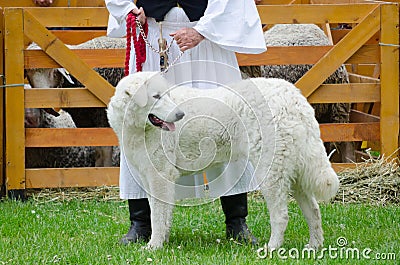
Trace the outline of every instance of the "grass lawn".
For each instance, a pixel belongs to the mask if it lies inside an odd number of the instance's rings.
[[[272,257],[260,258],[256,250],[268,242],[270,232],[269,221],[263,200],[253,197],[249,201],[249,211],[248,224],[260,241],[260,245],[256,247],[244,245],[225,239],[225,230],[224,219],[219,201],[201,206],[193,207],[175,207],[173,227],[171,233],[170,242],[166,244],[164,249],[150,252],[142,249],[145,244],[133,244],[129,246],[118,245],[119,238],[127,231],[129,225],[127,203],[120,201],[73,200],[64,202],[55,201],[49,202],[31,200],[25,203],[7,200],[0,201],[0,264],[171,264],[353,264],[397,264],[400,260],[400,206],[374,206],[362,204],[321,204],[326,252],[316,254],[324,257],[314,259],[307,256],[301,257],[302,248],[308,239],[308,228],[298,207],[294,202],[289,205],[290,217],[283,248],[280,253],[273,252]],[[337,243],[339,237],[348,243],[343,247]],[[377,256],[391,260],[376,260]],[[370,259],[363,257],[363,251]],[[357,253],[361,254],[357,261]]]

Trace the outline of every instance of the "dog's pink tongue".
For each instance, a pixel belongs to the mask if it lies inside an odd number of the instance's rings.
[[[163,127],[167,127],[169,131],[174,131],[175,129],[175,124],[170,122],[164,122],[163,125]]]

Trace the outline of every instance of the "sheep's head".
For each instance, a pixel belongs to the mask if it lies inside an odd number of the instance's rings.
[[[26,72],[27,77],[29,82],[32,87],[39,88],[51,88],[58,87],[60,84],[62,80],[62,75],[57,71],[59,70],[55,69],[50,68],[50,69],[41,68],[39,69],[27,69]]]
[[[40,109],[36,108],[26,108],[25,111],[25,118],[24,123],[26,128],[36,128],[40,127],[42,118],[41,117],[41,113]]]
[[[36,69],[26,69],[25,73],[29,82],[32,87],[37,88],[52,88],[61,87],[65,78],[69,83],[74,84],[74,83],[71,77],[64,68],[38,68]]]

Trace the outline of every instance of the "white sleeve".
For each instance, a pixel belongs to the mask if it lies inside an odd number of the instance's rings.
[[[257,54],[266,51],[266,46],[260,19],[254,0],[209,0],[207,8],[203,17],[202,16],[194,28],[207,39],[228,50],[236,52]]]
[[[107,36],[112,37],[124,37],[126,34],[126,17],[130,11],[137,7],[132,1],[128,0],[105,0],[106,6],[110,14],[109,15],[107,31]]]

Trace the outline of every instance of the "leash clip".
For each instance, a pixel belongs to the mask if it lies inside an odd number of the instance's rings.
[[[159,47],[160,63],[160,71],[163,72],[168,68],[168,61],[167,46],[167,42],[165,38],[163,38],[162,31],[162,22],[160,22],[160,36],[158,40]]]

